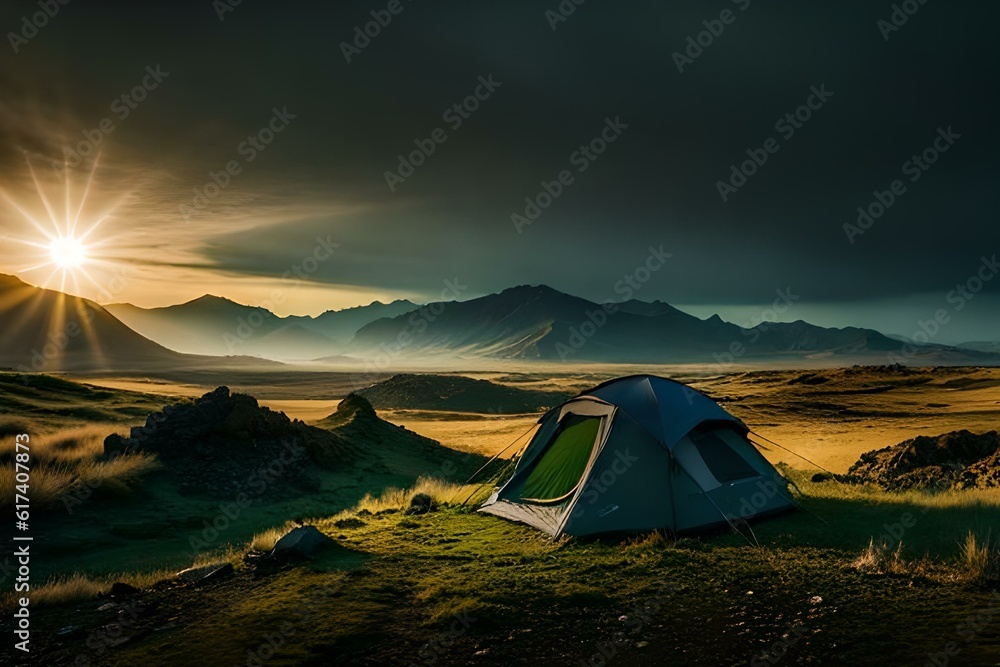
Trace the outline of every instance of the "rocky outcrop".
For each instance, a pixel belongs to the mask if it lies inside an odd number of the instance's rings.
[[[252,497],[283,495],[286,490],[311,491],[319,488],[314,469],[317,464],[334,468],[352,463],[357,456],[356,449],[345,439],[325,430],[311,426],[259,405],[253,396],[235,393],[223,386],[196,399],[167,406],[147,418],[145,425],[133,428],[127,438],[114,434],[107,437],[104,443],[105,455],[113,456],[134,451],[155,454],[171,474],[177,476],[182,490],[216,496],[231,496],[243,492]]]
[[[897,490],[913,488],[977,488],[1000,487],[1000,433],[993,431],[976,435],[964,429],[934,437],[920,436],[886,448],[865,453],[849,470],[847,480],[874,483],[888,489]]]

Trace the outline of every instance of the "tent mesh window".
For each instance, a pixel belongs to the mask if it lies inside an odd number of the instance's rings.
[[[759,476],[758,472],[726,442],[713,431],[692,432],[690,437],[713,476],[721,483],[725,483]]]
[[[576,490],[586,469],[601,422],[601,417],[587,417],[571,414],[564,417],[552,441],[537,462],[521,488],[520,495],[523,501],[547,504],[558,503],[570,497]]]

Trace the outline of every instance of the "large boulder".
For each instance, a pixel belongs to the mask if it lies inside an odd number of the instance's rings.
[[[273,560],[281,562],[293,560],[313,560],[323,551],[335,545],[335,541],[311,525],[296,527],[279,539],[269,555]]]

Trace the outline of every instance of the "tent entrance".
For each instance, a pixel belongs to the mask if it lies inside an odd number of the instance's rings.
[[[688,435],[709,470],[719,483],[723,484],[757,477],[761,474],[727,442],[729,433],[724,430],[696,430]]]
[[[585,473],[604,417],[567,414],[560,423],[551,442],[536,462],[520,489],[520,501],[537,504],[558,504],[570,498],[578,489]]]

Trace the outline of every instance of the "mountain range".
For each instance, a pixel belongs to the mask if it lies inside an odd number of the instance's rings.
[[[566,361],[640,363],[717,363],[726,365],[750,362],[835,358],[873,363],[901,362],[928,363],[996,363],[1000,355],[942,345],[926,345],[904,351],[902,343],[869,328],[824,328],[800,320],[789,323],[765,322],[748,329],[723,321],[718,315],[702,320],[662,302],[629,301],[603,305],[556,291],[550,287],[524,285],[469,301],[431,303],[409,314],[377,320],[359,329],[347,352],[356,356],[381,352],[390,356],[437,355]]]
[[[178,305],[147,309],[124,303],[100,306],[93,301],[28,285],[13,276],[0,276],[0,317],[7,325],[0,333],[0,365],[19,370],[137,369],[174,368],[275,363],[267,360],[366,361],[379,358],[383,368],[415,359],[496,359],[580,362],[647,363],[713,363],[725,366],[748,363],[779,362],[794,364],[827,363],[1000,364],[1000,354],[987,348],[973,349],[931,344],[913,347],[869,328],[824,328],[801,321],[786,323],[765,322],[747,330],[714,316],[702,320],[661,301],[646,302],[635,299],[602,305],[543,286],[520,286],[465,301],[436,302],[422,305],[403,300],[325,312],[317,316],[279,316],[265,309],[209,295]]]
[[[401,315],[418,307],[410,301],[399,300],[386,304],[376,301],[368,305],[326,312],[315,317],[305,316],[280,317],[264,308],[242,305],[222,297],[206,295],[188,302],[171,306],[146,309],[125,303],[109,304],[107,310],[136,332],[167,347],[182,352],[207,355],[228,355],[239,354],[286,360],[308,360],[326,356],[346,346],[360,327],[380,318]]]

